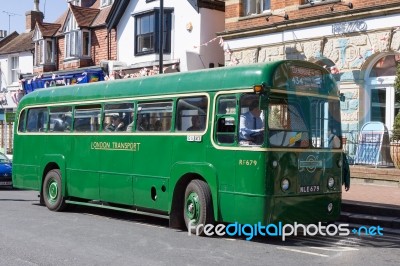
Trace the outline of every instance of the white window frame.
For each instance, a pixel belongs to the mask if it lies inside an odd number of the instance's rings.
[[[67,21],[64,32],[65,36],[64,53],[65,51],[65,59],[67,59],[79,57],[79,28],[74,16],[70,15]]]
[[[9,57],[9,64],[10,78],[11,84],[16,83],[18,83],[19,79],[19,71],[20,73],[19,66],[19,56],[17,55],[13,55]]]
[[[105,7],[110,5],[113,4],[114,0],[101,0],[100,8],[101,7]]]
[[[248,16],[258,14],[269,12],[270,12],[271,8],[271,0],[243,0],[243,4],[244,16]]]
[[[81,6],[81,0],[71,0],[68,2],[75,6]]]
[[[81,39],[81,44],[80,46],[82,51],[81,53],[82,57],[90,57],[91,55],[91,32],[88,30],[82,30],[80,36],[81,34],[80,41]],[[89,37],[88,44],[87,43],[88,49],[87,54],[84,54],[84,44],[85,46],[84,39],[84,34],[87,33]]]

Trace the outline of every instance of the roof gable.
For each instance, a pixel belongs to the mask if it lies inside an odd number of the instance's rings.
[[[70,5],[70,10],[71,12],[75,18],[77,23],[80,28],[85,27],[90,27],[92,23],[100,12],[100,10],[98,9],[81,7],[77,6]]]
[[[23,33],[14,38],[14,39],[2,47],[0,49],[0,54],[6,54],[17,53],[21,52],[30,51],[34,49],[34,45],[32,41],[32,32],[28,32],[30,33]]]
[[[43,38],[49,37],[53,37],[57,33],[61,26],[60,24],[50,23],[37,23],[35,27],[35,31],[33,36],[35,36],[37,30],[39,30],[39,31]]]

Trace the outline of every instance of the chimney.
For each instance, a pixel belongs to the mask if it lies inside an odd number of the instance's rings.
[[[26,17],[26,32],[29,32],[33,30],[35,26],[36,22],[42,23],[44,18],[44,17],[43,13],[39,10],[39,0],[34,0],[34,6],[33,10],[29,11],[25,13]]]

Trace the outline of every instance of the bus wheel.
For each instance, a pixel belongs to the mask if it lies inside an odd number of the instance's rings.
[[[204,181],[200,180],[192,180],[188,185],[185,192],[184,211],[184,218],[186,226],[192,234],[204,235],[204,225],[213,223],[213,215],[211,198],[211,194],[210,190],[208,186]],[[198,229],[197,227],[200,225]]]
[[[61,184],[61,174],[60,170],[56,169],[53,169],[48,172],[44,180],[44,182],[42,188],[43,199],[45,204],[47,208],[53,211],[61,211],[65,209],[66,205],[65,201],[62,195]]]

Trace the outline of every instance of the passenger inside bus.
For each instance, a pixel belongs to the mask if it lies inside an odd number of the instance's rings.
[[[57,117],[60,119],[57,119],[54,125],[54,131],[61,131],[68,130],[70,129],[69,124],[66,120],[67,120],[66,116],[65,114],[61,114]]]
[[[186,130],[189,131],[201,131],[202,129],[200,118],[198,115],[195,115],[191,117],[192,126],[191,126]]]
[[[251,145],[260,144],[263,142],[264,128],[264,122],[261,116],[261,111],[259,107],[259,102],[256,100],[252,101],[249,107],[249,111],[241,115],[240,118],[239,136],[240,144],[245,145]]]
[[[112,119],[112,123],[106,127],[106,131],[123,131],[125,130],[125,126],[123,122],[122,121],[121,117],[117,116],[114,116]]]
[[[139,124],[138,128],[136,129],[139,131],[148,131],[149,129],[149,124],[147,119],[145,118],[143,118]]]

